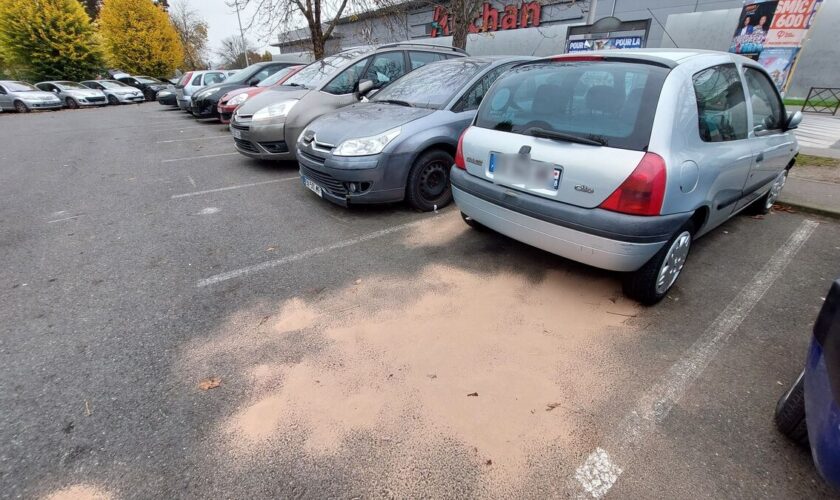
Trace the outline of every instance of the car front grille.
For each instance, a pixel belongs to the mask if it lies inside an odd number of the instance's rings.
[[[90,102],[95,102],[93,103],[100,102],[105,102],[107,98],[103,97],[87,97],[89,98],[85,98]]]
[[[234,138],[235,143],[237,147],[241,150],[257,154],[259,153],[259,151],[254,144],[249,141],[241,139]]]
[[[246,131],[250,130],[250,125],[248,124],[244,124],[233,122],[232,121],[231,126],[231,127],[239,130]]]
[[[320,165],[324,165],[325,159],[317,156],[303,149],[299,149],[301,156],[312,162]]]
[[[347,191],[342,182],[328,174],[311,169],[301,164],[300,169],[301,173],[332,193],[339,196],[346,196]]]

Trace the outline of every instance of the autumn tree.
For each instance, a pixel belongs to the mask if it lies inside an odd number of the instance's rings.
[[[108,63],[112,66],[133,74],[148,74],[153,76],[168,77],[183,63],[184,51],[177,32],[164,8],[151,0],[103,0],[99,18],[100,33]]]
[[[0,5],[0,58],[9,71],[18,77],[37,81],[58,79],[81,80],[95,76],[102,68],[102,56],[93,27],[84,9],[78,0],[1,0]]]
[[[181,0],[173,4],[170,14],[174,27],[177,32],[184,51],[184,70],[191,70],[203,69],[208,66],[205,58],[208,39],[208,25],[195,9],[191,9],[185,0]]]

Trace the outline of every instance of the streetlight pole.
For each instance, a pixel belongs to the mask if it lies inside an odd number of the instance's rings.
[[[243,30],[241,20],[239,4],[239,0],[235,0],[236,11],[240,32],[244,54],[245,58],[246,66],[250,66],[248,55],[248,49]]]

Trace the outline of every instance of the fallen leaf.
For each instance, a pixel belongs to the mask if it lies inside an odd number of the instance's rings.
[[[467,397],[478,397],[479,394],[476,392],[472,392],[474,393],[467,394]]]
[[[258,325],[258,326],[262,326],[270,317],[270,315],[265,315],[267,316],[262,317]]]
[[[553,402],[555,403],[550,403],[546,405],[546,410],[544,411],[551,411],[556,408],[562,406],[562,404],[558,402]]]
[[[491,459],[487,459],[489,460],[486,460],[485,465],[490,466],[493,464],[493,463]]]
[[[363,281],[360,279],[356,279],[354,283],[357,285],[361,283]]]
[[[761,220],[762,220],[765,218],[764,215],[758,214],[751,216],[752,219]]]
[[[199,389],[205,391],[219,387],[221,383],[221,379],[217,377],[211,377],[201,381],[198,386]]]
[[[86,416],[90,416],[92,415],[92,411],[90,407],[89,402],[88,400],[85,400],[85,404]]]
[[[437,375],[435,374],[428,374],[427,377],[431,379],[436,379],[437,377]]]

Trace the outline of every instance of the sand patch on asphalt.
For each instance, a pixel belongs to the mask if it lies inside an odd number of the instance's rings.
[[[110,500],[114,497],[110,494],[94,486],[85,484],[79,485],[75,485],[56,491],[45,497],[45,500]]]
[[[251,400],[222,423],[226,446],[234,456],[251,457],[273,450],[281,438],[303,441],[303,451],[312,458],[336,456],[352,436],[367,435],[386,442],[399,441],[406,466],[432,450],[445,451],[443,443],[456,442],[473,453],[474,464],[492,485],[510,485],[527,476],[529,459],[552,446],[573,445],[591,417],[586,411],[605,400],[619,374],[608,347],[634,331],[624,323],[638,312],[636,304],[622,298],[617,280],[584,272],[550,271],[539,281],[511,271],[485,275],[433,264],[412,279],[373,277],[311,300],[296,298],[282,303],[270,318],[258,320],[247,314],[237,315],[210,341],[189,351],[188,359],[212,367],[214,356],[236,356]],[[323,348],[293,363],[265,363],[266,349],[283,349],[282,339],[295,330],[313,337]],[[398,465],[359,468],[359,475],[385,470],[405,476]],[[411,484],[410,476],[393,480],[401,484]]]
[[[435,218],[434,223],[421,224],[406,233],[402,242],[405,246],[410,248],[429,247],[446,247],[452,243],[458,236],[468,231],[473,231],[456,213],[453,217],[451,213],[446,216],[439,216]]]

